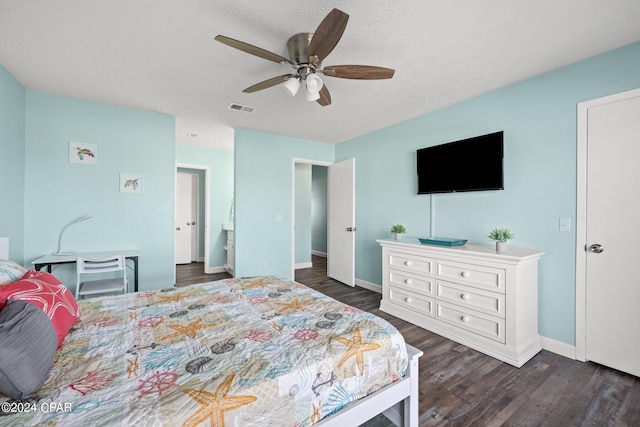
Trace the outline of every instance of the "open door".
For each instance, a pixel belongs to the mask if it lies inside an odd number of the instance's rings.
[[[327,276],[350,286],[355,286],[355,233],[356,229],[355,222],[355,159],[352,158],[329,166],[328,238]]]
[[[185,173],[177,173],[176,202],[175,227],[175,264],[188,264],[192,262],[192,252],[193,236],[192,229],[194,228],[191,223],[195,220],[193,205],[194,205],[193,182],[192,175]]]

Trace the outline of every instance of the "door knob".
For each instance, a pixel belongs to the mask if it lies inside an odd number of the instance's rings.
[[[180,231],[182,229],[180,227],[176,227],[176,231]]]
[[[190,223],[188,222],[185,224],[188,226],[190,226]]]
[[[349,227],[345,230],[351,232],[355,232],[357,230],[356,227]]]
[[[602,245],[598,244],[592,244],[589,248],[590,251],[594,253],[599,253],[603,252],[604,249],[603,249]]]

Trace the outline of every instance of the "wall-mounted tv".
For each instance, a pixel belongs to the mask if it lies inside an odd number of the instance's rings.
[[[430,147],[422,148],[417,151],[418,194],[442,193],[504,189],[503,176],[503,131],[498,132]]]

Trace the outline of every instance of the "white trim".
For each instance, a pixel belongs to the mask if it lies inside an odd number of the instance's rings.
[[[541,344],[543,349],[551,352],[568,358],[574,360],[576,359],[576,347],[572,345],[541,336]]]
[[[377,284],[360,279],[356,278],[355,281],[355,285],[364,288],[381,294],[382,292],[382,286]]]
[[[178,168],[183,168],[201,170],[205,170],[205,186],[204,190],[205,194],[205,216],[204,221],[200,221],[204,228],[204,269],[205,273],[218,272],[216,271],[211,271],[217,269],[214,267],[213,269],[209,268],[210,252],[209,220],[210,218],[210,166],[190,164],[176,162],[174,170],[174,224],[175,222],[175,209],[177,193],[176,191],[177,183],[177,173]],[[173,250],[175,259],[175,232],[174,234]],[[176,269],[174,264],[174,283],[176,279]]]
[[[304,262],[302,263],[296,263],[294,267],[295,267],[296,270],[299,269],[311,268],[313,266],[312,262]]]
[[[575,359],[586,362],[586,269],[587,265],[585,248],[587,244],[586,238],[587,232],[586,225],[587,170],[588,116],[588,108],[608,104],[640,96],[640,89],[631,90],[583,102],[577,104],[577,158],[576,165],[577,175],[576,198],[576,293]]]
[[[208,274],[220,273],[227,272],[227,269],[223,266],[217,266],[219,267],[214,267],[206,268],[205,266],[204,272]]]
[[[312,255],[318,256],[320,257],[327,258],[327,253],[325,252],[323,252],[312,250]]]

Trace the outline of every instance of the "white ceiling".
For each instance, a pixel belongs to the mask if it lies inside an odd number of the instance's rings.
[[[0,62],[25,88],[164,113],[176,116],[176,143],[232,149],[234,128],[246,128],[332,143],[337,143],[640,40],[640,0],[392,0],[351,1],[286,0],[0,0]],[[325,107],[305,101],[302,94],[290,99],[278,86],[251,94],[244,94],[241,90],[260,81],[290,72],[290,68],[244,53],[213,40],[217,34],[235,38],[287,57],[286,41],[293,33],[312,32],[334,6],[350,15],[348,26],[337,48],[325,59],[323,65],[363,64],[393,68],[397,71],[391,80],[369,81],[323,78],[332,96],[332,105]],[[251,114],[227,109],[231,102],[256,107]]]

